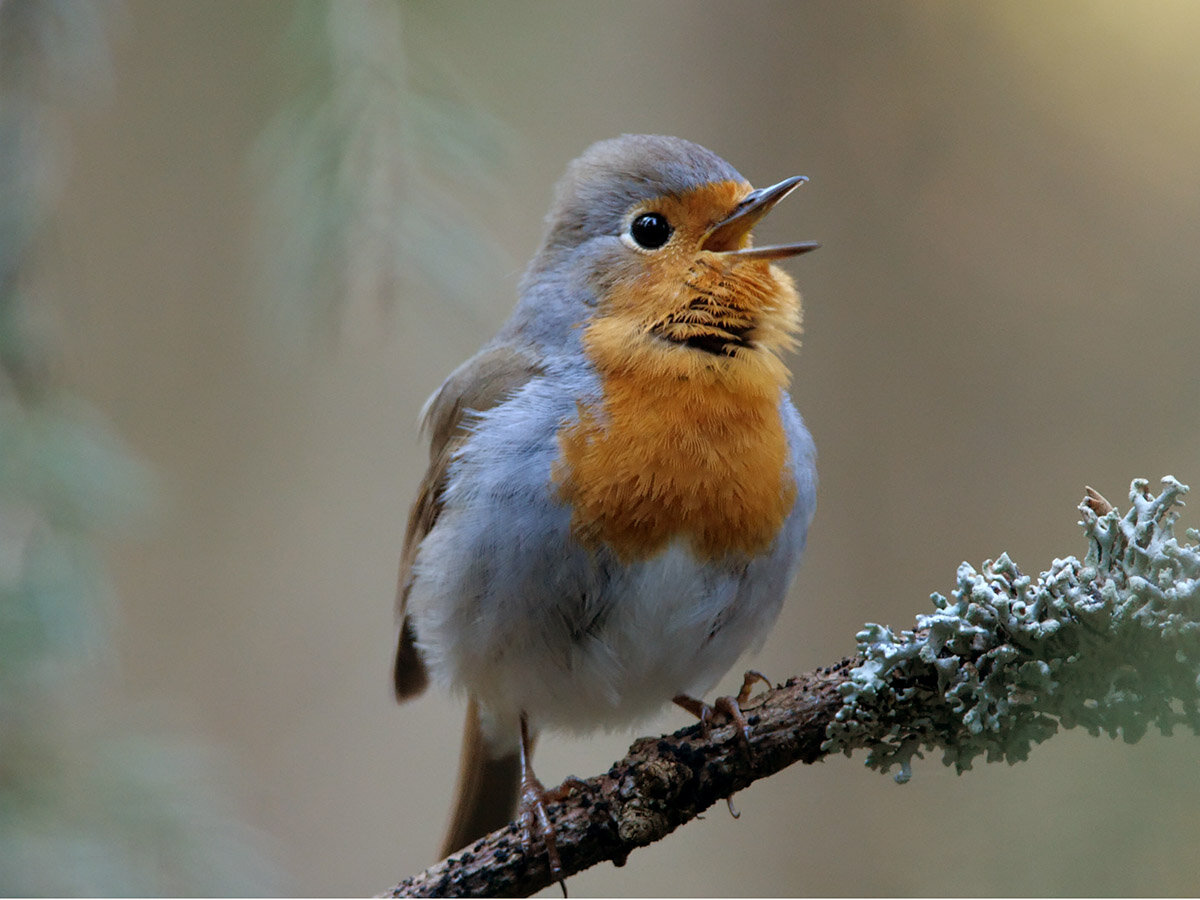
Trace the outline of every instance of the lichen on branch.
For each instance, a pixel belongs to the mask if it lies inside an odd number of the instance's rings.
[[[856,636],[864,661],[840,687],[844,702],[822,747],[829,753],[869,745],[867,764],[884,771],[899,766],[898,782],[909,779],[912,758],[927,749],[941,748],[944,762],[963,772],[982,754],[988,762],[1025,760],[1033,746],[1063,728],[1079,726],[1133,743],[1153,724],[1167,735],[1180,723],[1200,732],[1200,546],[1179,543],[1172,532],[1188,487],[1167,476],[1161,494],[1152,495],[1144,478],[1132,482],[1129,511],[1123,516],[1093,491],[1079,507],[1089,546],[1085,559],[1058,559],[1036,579],[1022,573],[1005,553],[977,570],[963,562],[950,599],[934,593],[935,613],[917,616],[915,629],[897,635],[885,626],[870,624]]]

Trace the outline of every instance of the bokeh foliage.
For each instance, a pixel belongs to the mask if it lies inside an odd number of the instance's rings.
[[[275,51],[287,99],[265,127],[251,158],[252,179],[262,194],[261,246],[256,259],[263,277],[258,293],[271,338],[302,346],[340,333],[348,323],[370,321],[427,291],[468,307],[492,292],[488,275],[500,269],[501,252],[483,229],[472,225],[471,207],[462,198],[494,191],[499,166],[514,140],[502,123],[454,94],[450,75],[410,66],[410,53],[404,42],[403,3],[393,0],[345,4],[300,0],[290,26]]]
[[[103,96],[108,79],[108,32],[114,7],[63,0],[9,0],[0,6],[0,892],[10,895],[121,895],[240,894],[270,891],[277,878],[258,850],[261,840],[239,822],[229,789],[227,765],[217,753],[142,722],[143,715],[118,693],[112,634],[120,619],[102,561],[105,539],[143,514],[153,497],[153,479],[94,409],[55,383],[52,300],[38,276],[53,246],[54,213],[64,175],[68,121],[84,100]]]

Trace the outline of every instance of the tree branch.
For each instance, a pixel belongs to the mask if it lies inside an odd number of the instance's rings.
[[[608,772],[572,786],[565,800],[550,807],[564,872],[568,876],[607,859],[620,866],[633,849],[652,843],[749,784],[797,762],[811,763],[832,753],[868,748],[867,764],[885,771],[898,765],[897,781],[907,781],[912,758],[936,747],[961,773],[981,754],[989,760],[1024,760],[1034,744],[1075,725],[1135,742],[1152,724],[1168,735],[1180,723],[1200,734],[1200,546],[1179,544],[1171,533],[1186,486],[1166,477],[1161,495],[1151,496],[1143,479],[1132,483],[1130,510],[1124,517],[1092,489],[1080,507],[1089,549],[1083,562],[1069,556],[1035,579],[1023,575],[1005,554],[976,571],[964,562],[951,600],[933,594],[935,613],[918,616],[915,629],[897,635],[884,626],[869,625],[858,635],[859,655],[794,679],[762,695],[747,711],[752,733],[748,746],[735,726],[725,725],[705,736],[698,724],[661,738],[640,738]],[[551,883],[541,846],[526,847],[521,827],[513,823],[391,889],[385,896],[528,895]]]

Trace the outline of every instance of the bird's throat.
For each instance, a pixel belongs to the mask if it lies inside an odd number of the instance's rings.
[[[676,289],[648,308],[652,310],[648,328],[650,333],[666,341],[718,356],[736,356],[740,350],[753,350],[761,333],[767,340],[767,351],[774,352],[791,343],[791,334],[796,330],[794,292],[789,282],[775,280],[784,273],[763,264],[731,267],[719,265],[720,255],[705,254],[696,258],[678,280]]]

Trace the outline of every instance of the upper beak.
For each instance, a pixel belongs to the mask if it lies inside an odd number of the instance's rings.
[[[793,190],[808,180],[805,176],[793,176],[769,187],[755,190],[746,196],[730,215],[713,226],[705,236],[701,246],[705,249],[742,259],[778,259],[800,254],[816,249],[820,244],[811,241],[788,244],[737,249],[741,239],[786,196]]]

